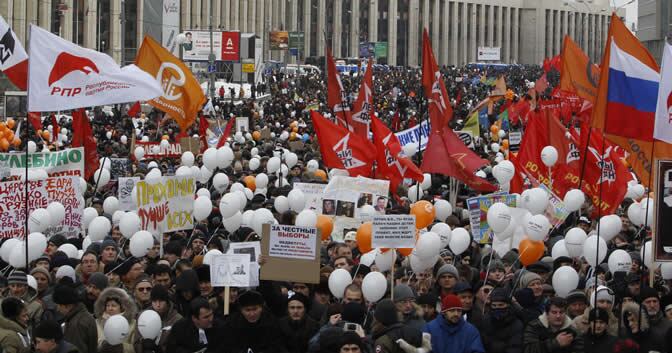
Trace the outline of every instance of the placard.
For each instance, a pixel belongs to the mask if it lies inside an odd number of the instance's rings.
[[[516,207],[517,204],[516,195],[512,195],[505,193],[500,193],[496,194],[490,194],[467,199],[467,207],[470,219],[471,231],[474,241],[484,244],[491,242],[492,234],[487,222],[487,214],[488,210],[492,204],[499,202],[503,203],[510,207]]]
[[[515,152],[517,152],[520,148],[520,144],[522,140],[522,132],[518,131],[510,131],[509,134],[509,147],[510,151]]]
[[[190,176],[162,176],[160,181],[155,183],[149,183],[144,180],[137,182],[136,187],[136,194],[138,206],[138,214],[141,220],[141,229],[155,233],[164,232],[169,232],[193,228],[193,209],[195,188],[196,182],[194,177]]]
[[[255,287],[259,286],[259,269],[258,258],[261,253],[261,245],[259,241],[255,241],[253,242],[233,242],[229,243],[229,247],[226,253],[229,254],[249,254],[250,258],[250,278],[249,287]]]
[[[372,235],[371,239],[373,248],[414,248],[416,240],[415,236],[416,232],[416,224],[415,215],[374,215],[372,225]]]
[[[303,192],[305,201],[305,209],[313,210],[319,214],[323,213],[322,212],[323,202],[323,194],[327,184],[309,183],[301,183],[297,182],[293,184],[293,189],[299,190]]]
[[[485,47],[479,46],[478,49],[477,56],[477,60],[480,61],[497,61],[501,60],[500,49],[500,47]]]
[[[59,225],[50,227],[43,233],[46,235],[61,234],[67,237],[78,237],[82,230],[82,216],[84,205],[80,190],[80,177],[53,177],[42,180],[29,181],[28,206],[29,213],[38,208],[46,208],[51,202],[58,201],[65,207],[65,219]],[[26,194],[24,181],[10,181],[0,183],[0,238],[10,238],[24,236]]]
[[[28,154],[27,164],[29,169],[44,169],[50,177],[63,176],[73,176],[84,177],[84,147],[77,148],[70,148],[52,152],[39,152]],[[25,152],[12,153],[0,153],[0,168],[8,168],[11,176],[20,177],[25,177],[26,169],[26,156]]]
[[[241,132],[245,133],[246,132],[250,132],[249,125],[249,117],[241,117],[237,116],[235,121],[236,123],[236,132]]]
[[[112,180],[116,180],[121,177],[126,177],[132,170],[132,163],[129,158],[110,158],[111,163],[111,167],[110,172]]]
[[[133,202],[132,197],[132,193],[135,186],[141,179],[140,177],[122,177],[118,179],[118,190],[119,210],[126,211],[131,211],[137,209],[137,205]]]
[[[395,133],[402,147],[408,144],[413,143],[419,145],[419,152],[425,149],[428,143],[430,131],[430,127],[429,120],[425,119],[420,124],[408,129]]]
[[[211,285],[213,287],[248,287],[250,280],[250,264],[249,255],[245,254],[223,254],[221,255],[214,255],[211,259],[210,269]]]
[[[553,227],[557,227],[564,223],[565,219],[569,216],[570,212],[566,207],[563,200],[554,193],[544,184],[540,184],[538,187],[546,191],[549,195],[549,202],[546,209],[544,213]]]
[[[656,160],[655,171],[655,182],[654,186],[655,190],[654,215],[654,220],[647,220],[647,224],[653,224],[654,235],[653,236],[654,260],[657,261],[667,262],[672,261],[672,217],[668,217],[672,214],[672,160]],[[642,212],[646,211],[643,208]]]
[[[320,257],[319,244],[320,238],[319,233],[314,227],[297,227],[293,226],[264,224],[262,233],[261,248],[262,252],[267,258],[266,262],[261,268],[260,279],[265,280],[286,281],[308,283],[320,283]]]
[[[335,176],[331,178],[323,193],[323,205],[322,214],[344,217],[359,217],[359,213],[362,206],[366,204],[372,205],[379,214],[383,214],[389,200],[387,198],[389,190],[389,180],[372,179],[364,177]]]

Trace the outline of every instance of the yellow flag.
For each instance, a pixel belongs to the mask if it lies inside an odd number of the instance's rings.
[[[156,108],[165,112],[177,122],[182,132],[186,132],[189,127],[194,123],[197,114],[205,102],[206,98],[198,82],[186,65],[157,42],[149,36],[145,36],[137,55],[135,64],[140,68],[153,76],[160,82],[163,89],[164,95],[147,102]]]
[[[462,127],[462,131],[466,131],[471,132],[473,137],[479,136],[480,134],[479,116],[479,112],[478,111],[474,111],[468,118],[463,128]]]

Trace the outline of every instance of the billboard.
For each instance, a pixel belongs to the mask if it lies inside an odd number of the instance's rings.
[[[161,37],[162,46],[168,49],[173,55],[178,56],[179,54],[179,49],[176,43],[175,39],[178,33],[179,35],[180,13],[180,0],[163,0],[163,4],[162,8],[163,12],[162,17],[162,39]]]
[[[478,61],[499,61],[501,60],[500,51],[500,47],[478,47],[477,58]]]
[[[289,32],[285,31],[271,31],[269,36],[270,46],[270,50],[288,50],[289,46]]]
[[[240,32],[234,31],[227,31],[223,32],[213,32],[213,52],[217,61],[239,61],[240,55]],[[207,31],[184,31],[188,41],[183,45],[183,61],[207,61],[210,53],[210,33]]]
[[[291,49],[297,49],[300,51],[302,51],[304,47],[304,42],[305,38],[304,36],[304,32],[289,32],[288,45],[290,50]]]

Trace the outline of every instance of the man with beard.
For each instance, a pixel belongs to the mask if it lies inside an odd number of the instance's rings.
[[[103,273],[99,272],[95,272],[90,276],[87,284],[85,285],[86,295],[83,301],[87,308],[90,313],[93,313],[94,305],[100,294],[108,285],[108,278]]]
[[[483,340],[483,344],[487,352],[492,353],[518,353],[522,352],[522,341],[523,323],[513,313],[511,307],[510,299],[506,289],[502,288],[495,288],[490,296],[490,302],[489,309],[481,325],[481,336]]]
[[[251,351],[257,353],[282,353],[286,352],[285,345],[282,338],[281,332],[277,329],[279,324],[275,317],[264,306],[264,297],[258,292],[250,290],[240,295],[238,300],[240,309],[239,312],[233,313],[228,320],[221,331],[224,335],[224,352],[229,352],[234,353]]]
[[[287,308],[288,315],[280,320],[280,328],[289,353],[299,353],[308,351],[308,340],[317,333],[319,327],[319,323],[306,315],[310,307],[310,299],[301,293],[295,293],[288,299]]]
[[[449,294],[442,297],[441,304],[441,315],[426,325],[423,331],[431,334],[431,341],[432,351],[436,353],[485,353],[478,330],[471,324],[465,321],[462,316],[462,303],[459,297],[453,294]]]

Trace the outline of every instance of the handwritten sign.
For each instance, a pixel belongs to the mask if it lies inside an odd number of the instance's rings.
[[[415,247],[415,240],[416,223],[414,215],[374,215],[372,225],[372,247],[389,248],[411,248]]]
[[[81,220],[84,206],[79,187],[79,177],[54,177],[43,180],[29,181],[28,186],[28,207],[29,213],[38,208],[46,208],[51,202],[58,201],[65,207],[65,219],[59,224],[51,227],[45,231],[45,235],[62,234],[67,237],[73,237],[78,236],[82,228]],[[24,237],[26,192],[24,181],[9,181],[0,183],[0,238]]]
[[[41,152],[29,154],[26,159],[26,153],[0,153],[0,168],[8,168],[11,176],[21,177],[25,175],[26,163],[29,169],[44,169],[50,177],[61,176],[75,176],[82,177],[84,174],[84,149],[80,147],[78,148],[73,148],[52,152]]]
[[[136,184],[136,194],[138,205],[138,214],[142,221],[141,225],[142,229],[154,232],[160,231],[167,232],[193,228],[193,207],[195,188],[195,178],[188,176],[163,176],[159,182],[153,183],[149,183],[143,180]]]

